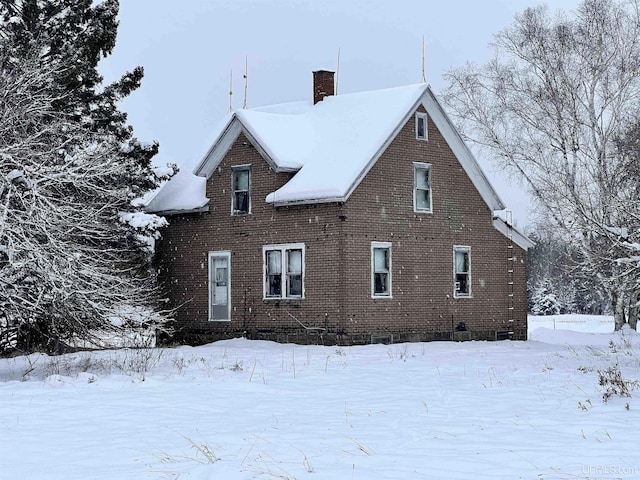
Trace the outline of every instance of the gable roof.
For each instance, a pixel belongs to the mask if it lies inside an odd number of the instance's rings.
[[[234,112],[229,117],[205,156],[194,171],[195,175],[209,177],[215,170],[239,134],[243,132],[274,170],[296,172],[292,179],[266,197],[266,201],[276,205],[346,201],[355,189],[418,107],[422,105],[444,137],[482,197],[491,210],[502,210],[505,206],[427,84],[418,84],[397,88],[327,97],[315,105],[310,102],[291,103]]]

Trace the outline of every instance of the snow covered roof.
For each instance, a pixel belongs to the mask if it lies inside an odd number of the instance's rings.
[[[495,212],[506,208],[450,119],[427,84],[416,84],[397,88],[327,97],[315,105],[311,102],[296,102],[236,111],[227,115],[215,133],[213,143],[192,174],[180,172],[164,185],[147,204],[147,212],[166,214],[207,211],[209,201],[206,196],[206,179],[210,177],[240,134],[245,135],[275,171],[295,172],[292,178],[279,189],[267,195],[266,202],[276,205],[346,201],[358,185],[419,106],[423,107],[450,147],[488,207]],[[535,245],[524,234],[507,225],[500,217],[494,217],[493,226],[525,250]]]
[[[512,225],[499,216],[494,216],[493,221],[493,225],[495,229],[496,229],[508,238],[511,238],[516,245],[520,246],[523,250],[527,250],[534,247],[536,244],[525,235]]]
[[[493,210],[501,210],[505,207],[427,84],[418,84],[397,88],[327,97],[320,103],[301,102],[237,111],[230,115],[207,153],[193,172],[199,176],[209,177],[216,169],[239,134],[244,133],[269,164],[277,171],[298,172],[286,184],[266,197],[266,201],[276,205],[346,201],[357,186],[417,108],[422,105],[447,141],[488,206]]]
[[[206,196],[206,178],[199,177],[189,172],[180,171],[159,189],[146,205],[145,210],[150,213],[171,214],[191,212],[206,211],[208,207],[209,200]]]

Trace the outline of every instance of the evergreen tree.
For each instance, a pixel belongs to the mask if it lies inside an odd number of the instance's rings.
[[[118,0],[106,0],[96,5],[90,0],[0,0],[0,119],[0,349],[16,345],[28,348],[91,337],[98,329],[121,327],[125,311],[154,308],[154,275],[150,262],[149,240],[163,223],[163,219],[142,213],[136,199],[157,186],[163,178],[155,174],[150,162],[158,148],[157,144],[143,145],[135,137],[117,103],[140,85],[143,73],[142,67],[127,73],[118,81],[104,87],[97,66],[100,59],[112,52],[116,41]]]
[[[529,299],[529,312],[536,314],[553,314],[541,312],[549,312],[554,310],[546,308],[544,304],[553,303],[557,305],[559,313],[601,314],[610,310],[610,299],[599,283],[597,277],[579,268],[582,262],[579,251],[572,246],[571,242],[561,237],[556,230],[544,220],[538,220],[529,235],[536,245],[528,251],[527,260],[528,277],[527,284]],[[548,301],[547,295],[553,295],[553,302]]]
[[[119,153],[120,161],[127,161],[124,157],[134,159],[137,169],[129,172],[124,180],[131,186],[133,195],[138,196],[157,186],[157,179],[150,175],[151,158],[158,152],[158,144],[143,145],[133,135],[133,129],[126,123],[127,115],[118,109],[118,102],[140,86],[143,75],[143,67],[138,67],[122,76],[120,80],[103,87],[103,79],[97,68],[99,61],[112,53],[116,42],[119,4],[119,0],[105,0],[92,7],[93,0],[0,0],[1,35],[4,39],[3,48],[11,52],[10,60],[19,63],[36,54],[49,65],[55,76],[49,92],[54,101],[53,106],[56,111],[70,115],[83,126],[93,131],[112,135],[123,145]]]

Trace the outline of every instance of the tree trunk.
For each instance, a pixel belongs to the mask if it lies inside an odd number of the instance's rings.
[[[640,315],[640,290],[635,290],[631,296],[631,300],[629,309],[628,322],[631,329],[637,330],[637,326],[638,318]]]
[[[624,296],[623,292],[618,291],[614,291],[612,294],[612,304],[614,312],[614,330],[618,331],[622,329],[626,322],[624,304]]]

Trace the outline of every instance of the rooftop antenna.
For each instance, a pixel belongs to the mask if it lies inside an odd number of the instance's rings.
[[[422,41],[422,83],[426,83],[425,64],[425,38],[423,34]]]
[[[244,90],[243,109],[247,109],[247,102],[248,80],[248,55],[246,55],[245,58],[245,72],[243,76],[244,80]]]
[[[229,112],[230,114],[233,110],[232,104],[232,100],[233,90],[232,92],[233,84],[233,75],[232,70],[231,68],[230,75],[230,80],[229,99]]]
[[[340,47],[338,47],[337,58],[336,77],[335,86],[335,90],[334,95],[338,95],[339,76],[340,62]]]

